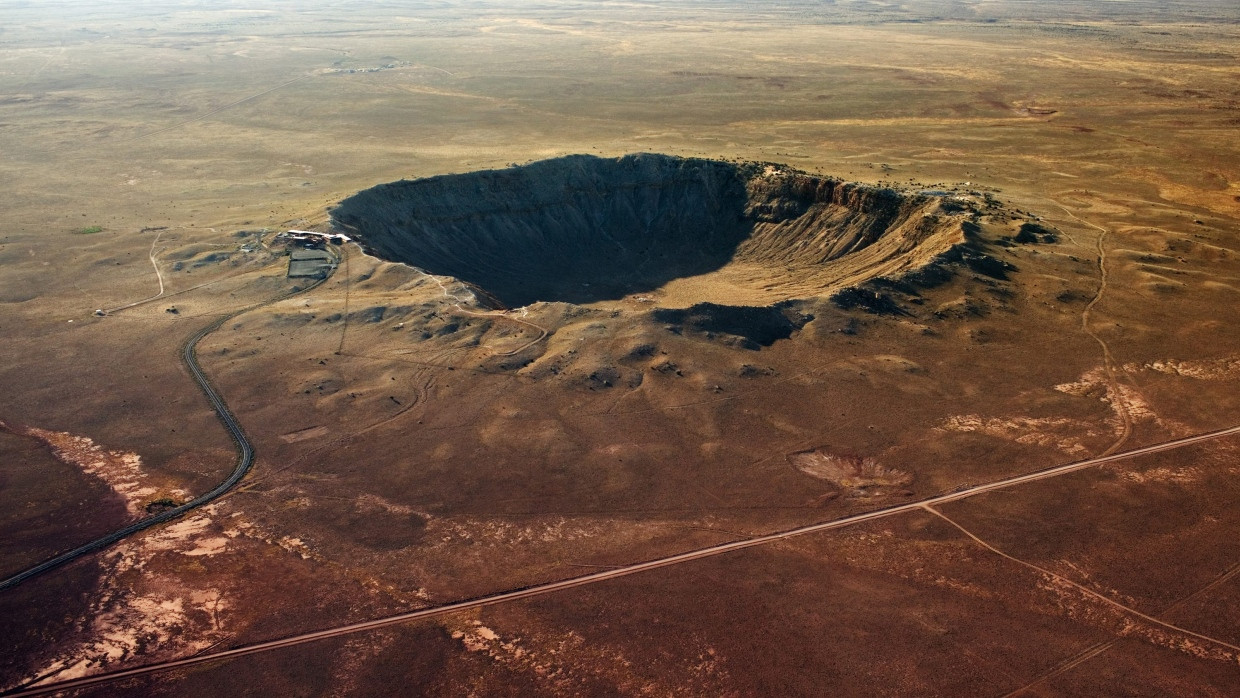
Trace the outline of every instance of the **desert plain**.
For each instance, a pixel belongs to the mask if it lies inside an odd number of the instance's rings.
[[[723,2],[113,3],[6,3],[0,17],[0,578],[209,492],[238,468],[238,447],[190,370],[186,344],[256,454],[240,483],[209,503],[0,591],[0,691],[84,695],[487,695],[1230,696],[1240,683],[1240,433],[1240,296],[1240,10],[1231,2]],[[326,279],[290,278],[286,229],[345,234]],[[1074,463],[1087,465],[1017,483],[1010,478]],[[349,627],[426,609],[426,615],[372,627]],[[708,244],[667,234],[725,232]]]

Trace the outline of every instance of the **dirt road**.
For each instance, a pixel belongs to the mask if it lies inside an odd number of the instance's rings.
[[[1233,435],[1240,434],[1240,425],[1156,444],[1132,450],[1052,467],[901,505],[784,531],[731,542],[563,580],[361,622],[172,661],[164,662],[1,694],[8,696],[35,696],[214,661],[233,658],[379,628],[399,623],[438,616],[474,608],[535,597],[674,565],[777,542],[796,536],[832,530],[913,511],[923,511],[927,508],[1022,484],[1052,478],[1120,460],[1179,448]]]

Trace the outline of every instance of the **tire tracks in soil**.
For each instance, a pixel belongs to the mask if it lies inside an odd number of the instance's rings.
[[[1240,434],[1240,425],[1155,444],[1108,456],[1100,456],[1006,478],[955,492],[800,527],[729,542],[597,572],[409,611],[392,615],[231,648],[225,650],[103,673],[67,681],[0,691],[0,695],[27,696],[42,695],[180,668],[274,650],[462,611],[546,595],[583,586],[755,547],[781,543],[789,538],[828,531],[935,506],[1095,467],[1103,464]],[[1082,586],[1084,592],[1151,622],[1240,652],[1240,648],[1127,608]],[[995,550],[981,540],[980,545]],[[1064,582],[1079,587],[1069,579]],[[1026,567],[1032,565],[1015,560]]]
[[[1103,594],[1045,568],[1008,554],[990,544],[935,508],[932,504],[924,503],[921,508],[951,525],[977,544],[995,555],[1070,586],[1080,592],[1129,616],[1165,629],[1219,646],[1240,655],[1240,647],[1220,639],[1202,634],[1142,612],[1114,600]],[[1035,685],[1045,678],[1078,665],[1099,654],[1118,642],[1117,639],[1089,648],[1059,668],[1012,693],[1006,695],[1015,695]],[[1236,565],[1226,574],[1201,591],[1205,591],[1240,571],[1240,565]],[[1157,615],[1166,615],[1166,611]]]
[[[1101,455],[1112,455],[1128,440],[1132,430],[1131,409],[1119,388],[1117,364],[1107,343],[1091,329],[1089,323],[1092,311],[1101,300],[1109,284],[1105,241],[1111,231],[1107,228],[1084,220],[1057,199],[1049,199],[1074,221],[1098,231],[1095,245],[1098,258],[1099,288],[1082,312],[1081,329],[1099,344],[1103,352],[1105,372],[1110,390],[1117,401],[1116,407],[1123,421],[1121,433],[1116,442]],[[1066,672],[1106,652],[1116,644],[1119,640],[1109,640],[1091,645],[1017,689],[1003,694],[1001,698],[1013,698],[1050,679]],[[1208,585],[1166,608],[1151,618],[1157,620],[1156,616],[1164,616],[1240,573],[1240,562]]]
[[[1022,686],[1012,691],[1003,694],[1000,698],[1015,698],[1046,681],[1064,673],[1104,653],[1117,644],[1120,640],[1112,639],[1091,645]],[[1231,566],[1207,585],[1182,598],[1154,614],[1153,618],[1161,618],[1171,614],[1234,578],[1240,573],[1240,561]]]
[[[1098,232],[1095,242],[1099,283],[1096,293],[1083,310],[1081,316],[1081,330],[1099,345],[1103,358],[1103,367],[1109,390],[1115,402],[1113,406],[1121,420],[1121,430],[1116,440],[1099,455],[1108,456],[1117,452],[1128,440],[1132,433],[1133,421],[1131,408],[1120,387],[1118,375],[1119,371],[1110,346],[1090,325],[1092,312],[1102,299],[1109,286],[1109,274],[1107,262],[1106,240],[1111,231],[1107,228],[1082,219],[1057,200],[1050,200],[1073,220]]]

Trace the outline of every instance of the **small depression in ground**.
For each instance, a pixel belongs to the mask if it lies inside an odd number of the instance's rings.
[[[960,240],[960,217],[947,210],[943,197],[910,193],[802,173],[778,165],[690,159],[654,154],[641,154],[615,158],[574,155],[522,166],[382,184],[345,199],[332,213],[334,225],[356,237],[371,254],[469,283],[484,304],[512,308],[544,300],[584,304],[636,296],[666,308],[686,308],[701,303],[762,306],[785,300],[818,296],[880,276],[893,276],[918,267]]]

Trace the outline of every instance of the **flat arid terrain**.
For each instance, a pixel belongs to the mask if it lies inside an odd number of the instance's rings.
[[[0,5],[0,695],[854,696],[1235,696],[1240,689],[1240,9],[1233,0],[965,0],[406,2],[192,0],[144,3],[52,1]]]

